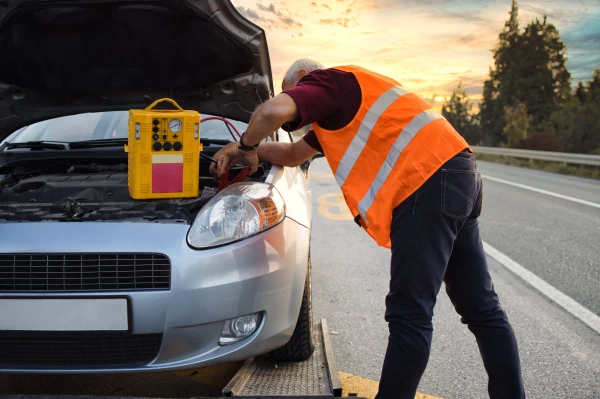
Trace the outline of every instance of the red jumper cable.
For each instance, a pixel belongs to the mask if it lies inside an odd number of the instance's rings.
[[[236,175],[230,182],[227,173],[222,176],[218,187],[217,192],[218,192],[232,184],[243,181],[248,175],[250,171],[249,164],[243,168],[241,172]],[[239,138],[241,135],[235,126],[225,118],[215,116],[211,116],[200,120],[200,123],[210,120],[218,120],[222,121],[234,129]],[[211,159],[211,161],[216,163],[216,161],[210,157],[206,156],[206,157]]]

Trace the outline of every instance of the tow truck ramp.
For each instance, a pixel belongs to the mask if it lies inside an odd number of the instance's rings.
[[[310,359],[300,362],[279,362],[272,359],[267,355],[249,359],[241,367],[227,385],[223,388],[221,398],[260,399],[328,399],[342,396],[342,388],[329,337],[329,333],[326,320],[322,318],[315,326],[315,350]],[[52,395],[20,395],[0,395],[0,399],[173,399],[171,398],[149,398],[124,396]],[[216,399],[216,397],[205,397],[200,391],[198,395],[188,399]]]
[[[327,323],[323,318],[319,323],[315,323],[315,350],[310,359],[302,362],[278,362],[266,357],[258,357],[247,360],[223,391],[224,396],[249,399],[254,398],[268,399],[273,398],[301,398],[324,399],[342,396],[342,389],[329,338]]]

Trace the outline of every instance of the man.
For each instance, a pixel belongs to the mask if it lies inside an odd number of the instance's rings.
[[[346,66],[326,69],[316,62],[304,58],[294,63],[287,72],[282,85],[283,91],[257,109],[239,143],[231,143],[216,155],[218,166],[211,166],[212,171],[220,176],[226,172],[232,162],[246,161],[255,172],[258,159],[285,166],[297,166],[321,151],[329,163],[355,221],[381,246],[391,248],[391,277],[385,316],[390,332],[377,398],[414,398],[430,354],[433,309],[443,280],[449,296],[463,322],[475,336],[489,380],[488,391],[492,399],[517,399],[525,397],[516,337],[494,291],[479,233],[478,220],[482,207],[482,185],[473,153],[466,142],[441,115],[432,111],[428,103],[392,79],[356,66]],[[295,143],[259,143],[277,128],[293,131],[312,123],[314,130]]]

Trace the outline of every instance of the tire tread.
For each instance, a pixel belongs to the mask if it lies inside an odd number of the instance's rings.
[[[308,359],[313,353],[315,348],[314,337],[314,327],[312,317],[311,279],[311,264],[309,259],[307,274],[302,301],[297,323],[291,339],[286,345],[271,352],[271,356],[276,360],[283,361],[303,361]]]

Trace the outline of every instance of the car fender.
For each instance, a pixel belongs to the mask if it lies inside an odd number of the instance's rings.
[[[308,180],[299,167],[284,167],[274,164],[265,182],[273,185],[283,197],[286,205],[286,216],[309,229],[311,228],[312,218],[312,197]]]

